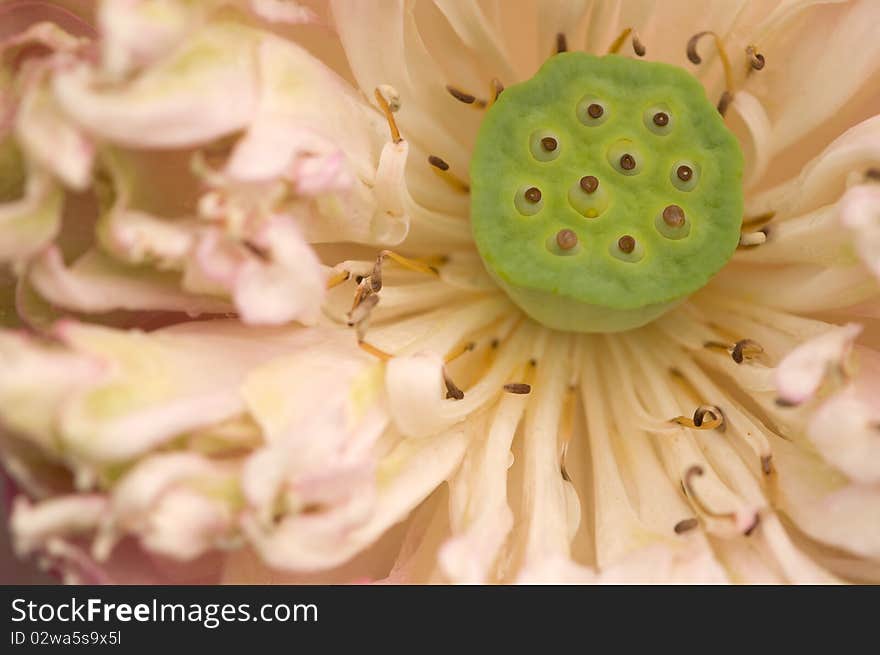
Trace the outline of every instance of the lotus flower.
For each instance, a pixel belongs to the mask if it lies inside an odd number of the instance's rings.
[[[0,5],[0,258],[4,264],[0,344],[0,454],[16,490],[9,521],[14,548],[73,582],[775,583],[880,581],[880,172],[880,47],[877,2],[616,2],[612,0],[502,3],[434,0],[304,3],[287,0],[69,0],[56,2],[13,1]],[[744,155],[739,246],[720,274],[660,316],[627,330],[566,331],[532,318],[504,289],[474,243],[470,172],[478,134],[506,93],[564,50],[671,63],[699,81]]]

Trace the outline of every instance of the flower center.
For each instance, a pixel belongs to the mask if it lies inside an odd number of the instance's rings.
[[[488,111],[481,126],[471,164],[471,216],[474,239],[487,268],[510,297],[535,320],[553,328],[584,332],[609,332],[633,328],[651,321],[703,286],[730,259],[739,241],[742,212],[742,155],[737,142],[697,80],[679,67],[610,55],[602,57],[567,51],[551,58],[532,79],[505,90]]]

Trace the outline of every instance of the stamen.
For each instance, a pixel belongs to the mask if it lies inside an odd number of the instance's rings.
[[[531,385],[526,383],[509,383],[504,385],[503,386],[503,390],[509,393],[522,395],[531,393]]]
[[[711,35],[714,39],[716,47],[724,69],[725,85],[725,90],[720,99],[718,105],[718,110],[722,117],[733,98],[735,91],[733,81],[733,76],[729,58],[724,47],[722,40],[715,32],[709,31],[704,31],[696,34],[689,39],[686,49],[688,59],[696,65],[702,64],[702,60],[697,52],[696,47],[699,40],[706,35]]]
[[[749,247],[761,245],[765,243],[767,239],[767,233],[760,229],[759,231],[747,233],[742,233],[740,238],[739,245],[741,247]]]
[[[682,534],[694,529],[694,528],[698,527],[699,523],[698,519],[692,517],[679,521],[674,527],[674,532],[677,534]]]
[[[695,476],[699,477],[703,475],[704,471],[702,467],[698,465],[692,465],[685,473],[682,483],[688,496],[702,513],[709,517],[719,519],[736,520],[736,516],[734,512],[722,513],[716,512],[705,505],[693,488],[692,479]]]
[[[393,358],[392,355],[372,345],[365,341],[359,340],[358,345],[361,349],[385,362],[386,362]]]
[[[629,27],[623,30],[619,36],[615,40],[609,49],[608,54],[617,54],[627,39],[631,35],[632,46],[634,51],[637,56],[642,57],[646,54],[646,49],[634,28]]]
[[[486,100],[480,99],[473,95],[460,90],[448,84],[445,89],[457,100],[465,104],[470,105],[478,109],[485,109],[488,104]]]
[[[386,258],[409,270],[430,275],[435,277],[439,277],[439,272],[435,266],[427,264],[417,259],[408,258],[398,254],[390,250],[382,250],[377,259],[377,266],[381,267],[382,262]],[[374,266],[374,271],[377,269]]]
[[[876,168],[870,168],[866,170],[864,175],[866,180],[876,182],[880,182],[880,169]]]
[[[556,49],[557,53],[562,53],[568,51],[566,35],[561,32],[556,34]]]
[[[492,106],[496,102],[503,91],[504,87],[500,80],[494,77],[490,83],[490,99],[487,105],[487,108]]]
[[[764,56],[757,52],[757,48],[753,45],[746,46],[746,54],[749,60],[749,70],[759,71],[763,69],[766,63]]]
[[[393,114],[396,111],[400,108],[399,94],[392,87],[384,85],[375,89],[375,96],[380,108],[383,112],[388,123],[392,140],[395,144],[399,143],[403,140],[400,133]],[[387,100],[385,93],[389,96]]]
[[[448,364],[468,352],[472,352],[476,348],[476,343],[472,341],[465,343],[454,349],[444,358],[444,362]]]
[[[572,229],[561,229],[556,236],[556,242],[560,249],[565,250],[569,250],[577,246],[578,242],[577,234]]]
[[[452,381],[444,367],[443,373],[444,381],[447,391],[446,398],[449,399],[462,400],[464,397],[464,392]]]
[[[241,243],[243,247],[262,261],[267,262],[271,261],[271,255],[267,249],[248,240],[243,240]]]
[[[732,358],[737,364],[741,364],[746,359],[753,359],[764,352],[763,346],[750,339],[743,339],[736,342],[733,346],[730,352]]]
[[[331,289],[341,284],[350,279],[351,275],[350,271],[339,271],[334,274],[328,278],[326,285],[326,289]]]
[[[772,461],[772,454],[768,455],[760,457],[761,464],[761,468],[764,474],[769,476],[773,473],[774,469]]]
[[[429,155],[428,161],[435,173],[448,184],[456,190],[467,193],[471,190],[468,184],[453,174],[449,169],[449,165],[441,158],[434,155]]]
[[[560,469],[562,478],[568,482],[572,481],[566,469],[566,459],[567,453],[574,431],[575,406],[576,396],[576,387],[573,383],[568,385],[564,401],[560,425],[560,431],[562,447],[560,454]]]
[[[721,428],[724,422],[723,415],[721,411],[718,407],[710,405],[701,405],[696,409],[692,418],[684,416],[673,417],[669,422],[685,427],[701,430],[711,430]]]

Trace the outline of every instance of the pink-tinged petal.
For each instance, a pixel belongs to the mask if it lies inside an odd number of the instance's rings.
[[[50,452],[57,449],[55,437],[55,418],[57,409],[69,395],[79,388],[86,388],[99,382],[105,374],[105,367],[101,360],[87,354],[69,352],[56,345],[40,343],[22,333],[0,331],[0,416],[5,427],[19,434],[31,438]]]
[[[234,322],[214,321],[179,325],[147,334],[86,325],[68,321],[56,327],[57,334],[69,348],[107,363],[106,373],[99,381],[73,390],[55,409],[57,432],[68,453],[82,462],[114,462],[129,459],[189,431],[213,425],[241,414],[246,409],[238,388],[248,371],[286,350],[292,337],[286,332],[245,328]]]
[[[59,232],[61,225],[61,214],[63,206],[63,193],[45,172],[33,168],[28,174],[24,197],[0,205],[0,262],[18,262],[23,261],[43,249]]]
[[[294,25],[317,22],[320,18],[312,9],[294,0],[250,0],[250,7],[255,14],[262,19],[271,23],[280,23]]]
[[[250,249],[222,235],[216,230],[207,231],[200,238],[183,285],[194,290],[223,290],[231,296],[238,311],[244,321],[251,324],[281,324],[296,320],[307,325],[317,323],[326,291],[326,273],[314,252],[302,238],[293,222],[285,216],[275,216],[262,225],[249,241]]]
[[[183,147],[207,141],[245,127],[252,118],[257,102],[257,82],[254,61],[255,33],[246,28],[230,23],[219,23],[202,29],[169,55],[129,82],[111,86],[101,85],[99,72],[84,64],[57,73],[53,79],[54,92],[64,111],[94,135],[133,147]]]
[[[108,503],[104,496],[96,494],[80,494],[57,497],[34,504],[21,495],[14,502],[10,526],[17,554],[22,555],[38,551],[52,538],[61,536],[68,537],[91,532],[98,524],[107,509]]]
[[[402,441],[382,459],[379,466],[377,497],[368,496],[344,515],[330,513],[326,518],[320,513],[291,516],[275,526],[262,523],[256,516],[244,516],[242,527],[260,554],[271,566],[282,569],[311,571],[332,568],[348,560],[377,540],[391,526],[402,519],[437,487],[451,475],[461,460],[467,441],[464,432],[454,430],[428,439]],[[351,519],[356,509],[359,524],[355,528]]]
[[[98,12],[98,22],[101,32],[102,71],[113,80],[120,80],[137,69],[159,58],[178,44],[205,20],[211,2],[193,3],[183,3],[172,0],[117,0],[109,2],[101,2]]]
[[[25,154],[46,170],[51,172],[70,188],[81,191],[87,188],[90,182],[95,150],[94,144],[61,110],[52,94],[48,83],[39,82],[31,85],[22,100],[18,111],[15,132]]]
[[[147,268],[130,266],[119,262],[96,250],[87,252],[69,267],[65,267],[60,250],[53,246],[36,258],[29,269],[29,281],[43,297],[60,307],[86,313],[101,313],[119,309],[135,311],[140,310],[161,310],[186,312],[190,315],[228,313],[233,305],[221,299],[190,294],[181,289],[181,276],[174,272],[162,272]]]
[[[195,454],[174,453],[148,457],[133,468],[113,488],[109,507],[102,519],[93,553],[100,560],[106,560],[119,538],[125,535],[137,536],[147,551],[179,560],[192,560],[229,540],[234,528],[235,505],[238,495],[233,469]]]
[[[840,202],[838,210],[841,222],[852,234],[854,247],[868,268],[880,279],[880,185],[876,184],[856,185],[846,192]]]
[[[823,541],[863,557],[875,559],[880,558],[880,532],[877,528],[880,523],[880,492],[876,486],[851,485],[818,501],[803,514],[799,521],[801,528],[809,534],[820,534]]]
[[[865,352],[860,359],[862,367],[857,376],[847,387],[824,402],[812,416],[807,433],[825,459],[856,481],[866,484],[880,484],[880,409],[880,362],[873,352]]]
[[[820,387],[830,369],[843,366],[855,340],[862,331],[862,325],[850,323],[845,326],[832,328],[825,334],[807,342],[790,352],[780,363],[776,371],[776,384],[780,399],[792,404],[800,404],[810,399]]]
[[[30,38],[21,36],[29,31],[36,40],[53,49],[65,49],[60,47],[72,43],[70,35],[92,37],[96,35],[94,27],[88,22],[91,0],[84,2],[73,1],[73,6],[69,8],[59,5],[64,4],[71,5],[71,2],[52,2],[41,0],[22,0],[4,3],[0,8],[0,38],[20,41]]]

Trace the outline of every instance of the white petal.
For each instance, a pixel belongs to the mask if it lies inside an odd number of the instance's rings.
[[[804,402],[813,396],[823,381],[830,367],[841,366],[851,350],[853,343],[863,329],[860,325],[851,323],[843,327],[833,328],[826,334],[811,340],[795,349],[782,360],[777,368],[776,381],[780,397],[789,402],[797,404]]]

